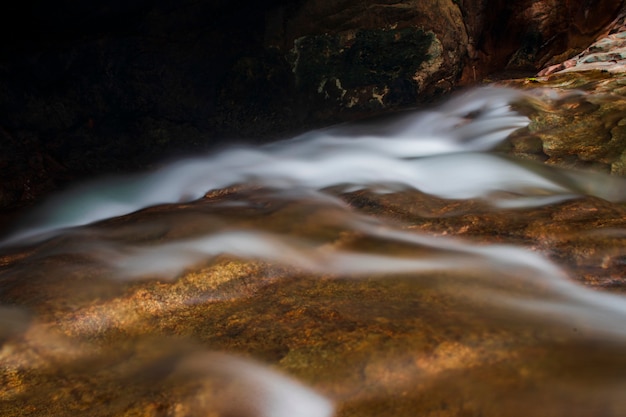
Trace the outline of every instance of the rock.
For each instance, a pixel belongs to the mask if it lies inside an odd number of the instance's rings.
[[[614,21],[623,11],[623,2],[616,2],[608,0],[559,2],[547,1],[520,1],[514,2],[474,0],[461,2],[471,45],[468,63],[465,68],[462,80],[466,83],[474,82],[499,71],[525,71],[528,75],[545,66],[555,64],[581,51],[616,25]]]
[[[307,102],[314,99],[312,111],[324,111],[331,115],[338,112],[373,114],[382,110],[412,106],[433,96],[448,91],[456,84],[466,54],[467,36],[459,7],[450,0],[433,4],[415,1],[399,3],[382,3],[371,1],[363,3],[313,1],[288,14],[281,9],[284,31],[271,34],[267,42],[292,54],[291,61],[298,91]]]
[[[441,68],[443,61],[441,43],[433,32],[407,28],[405,29],[359,30],[351,33],[334,36],[326,35],[314,35],[298,39],[293,50],[293,69],[296,85],[305,97],[321,102],[319,111],[329,112],[326,118],[333,120],[331,114],[337,111],[355,111],[365,113],[416,103],[419,95],[431,81],[432,75]]]
[[[379,416],[383,409],[399,416],[430,415],[456,416],[462,413],[523,416],[529,412],[577,415],[575,410],[623,405],[622,392],[585,390],[590,379],[610,382],[615,369],[625,366],[622,346],[613,338],[609,344],[596,327],[578,319],[576,305],[562,289],[576,290],[566,281],[521,279],[511,286],[503,283],[518,275],[509,264],[498,270],[476,266],[436,272],[358,275],[312,274],[302,268],[223,255],[193,267],[173,279],[112,280],[116,253],[107,251],[107,258],[92,256],[100,243],[131,244],[119,253],[133,254],[132,245],[158,246],[187,239],[226,221],[233,227],[246,227],[269,231],[291,231],[293,238],[309,238],[320,255],[348,250],[398,257],[445,255],[427,246],[413,246],[355,232],[336,213],[346,211],[379,219],[378,230],[388,228],[430,237],[457,236],[477,247],[521,245],[546,254],[575,271],[572,277],[596,288],[622,290],[624,241],[614,232],[626,228],[624,206],[591,197],[533,209],[493,211],[481,201],[449,201],[414,192],[387,194],[356,192],[342,195],[348,207],[316,206],[305,200],[287,203],[256,190],[245,188],[222,191],[192,204],[157,207],[103,223],[33,246],[4,252],[0,258],[0,301],[14,306],[10,316],[25,322],[8,330],[0,353],[0,410],[3,416],[53,415],[58,416],[150,416],[221,415],[266,416],[263,404],[308,417],[291,399],[302,393],[299,383],[273,375],[276,371],[305,383],[337,405],[337,416]],[[518,301],[563,303],[569,314],[562,325],[557,310],[548,315],[506,305],[509,296]],[[327,406],[306,394],[307,407],[327,412]],[[221,207],[219,202],[258,202]],[[271,370],[250,362],[251,357],[271,366]],[[522,410],[517,405],[520,400],[530,404]],[[30,310],[31,319],[20,310]]]
[[[549,75],[555,73],[559,73],[575,71],[583,71],[596,70],[612,72],[626,72],[626,32],[622,31],[608,36],[594,43],[588,48],[577,56],[562,63],[547,67],[538,73],[539,76]]]
[[[595,170],[621,176],[626,175],[626,142],[623,115],[626,110],[626,102],[624,98],[626,82],[625,50],[626,46],[626,32],[618,31],[599,40],[576,57],[555,66],[548,67],[539,72],[538,76],[514,80],[502,81],[501,84],[527,89],[539,99],[535,102],[520,106],[520,111],[532,118],[528,128],[518,132],[510,139],[511,146],[507,151],[519,156],[571,168]],[[615,30],[625,29],[621,26]]]
[[[617,231],[626,228],[626,209],[622,203],[614,203],[598,198],[577,199],[554,205],[514,211],[494,210],[477,201],[467,202],[454,202],[414,193],[404,193],[382,197],[368,192],[358,192],[347,197],[352,204],[375,216],[383,213],[398,221],[411,224],[411,229],[441,236],[457,236],[494,244],[501,243],[514,244],[532,248],[546,255],[559,264],[567,266],[572,278],[592,287],[622,291],[626,290],[626,284],[623,280],[624,253],[626,243]]]

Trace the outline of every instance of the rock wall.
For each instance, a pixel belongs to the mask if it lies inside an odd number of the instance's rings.
[[[463,82],[470,82],[496,72],[505,70],[512,71],[520,70],[534,72],[545,66],[560,62],[578,53],[599,37],[605,35],[624,7],[622,1],[606,0],[543,0],[537,1],[525,0],[521,1],[489,0],[466,0],[461,2],[469,38],[469,59],[464,71]]]

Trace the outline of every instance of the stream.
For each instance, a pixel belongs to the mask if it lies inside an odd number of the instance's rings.
[[[329,127],[265,146],[239,146],[168,163],[148,173],[90,181],[54,196],[23,216],[0,239],[0,412],[2,416],[228,416],[232,417],[427,416],[626,416],[626,284],[626,179],[599,172],[573,170],[517,158],[500,151],[510,135],[526,128],[530,120],[517,109],[546,97],[535,92],[487,86],[464,91],[426,110],[403,112],[389,117]]]

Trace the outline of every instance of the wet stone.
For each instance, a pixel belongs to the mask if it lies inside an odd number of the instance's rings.
[[[374,273],[365,278],[352,274],[311,274],[302,268],[220,257],[185,271],[173,280],[149,278],[116,285],[117,292],[108,294],[99,288],[96,277],[108,271],[96,258],[79,283],[69,274],[76,257],[53,254],[70,249],[57,239],[39,248],[27,249],[4,259],[2,279],[18,267],[39,269],[35,259],[45,260],[45,271],[55,284],[32,287],[33,282],[14,282],[12,290],[3,292],[2,302],[26,305],[38,317],[15,335],[9,332],[0,352],[3,382],[1,412],[5,416],[135,415],[139,416],[230,415],[267,415],[244,398],[257,382],[238,366],[222,369],[223,361],[243,361],[204,352],[227,352],[235,358],[253,358],[297,379],[337,403],[339,416],[377,416],[385,410],[398,415],[455,415],[471,412],[489,416],[546,412],[586,416],[580,404],[595,410],[626,407],[618,395],[586,391],[589,380],[606,381],[625,360],[620,347],[604,341],[602,334],[578,319],[556,318],[547,321],[541,313],[507,307],[507,296],[550,300],[563,296],[550,290],[549,281],[502,289],[482,266],[416,273]],[[591,197],[533,209],[496,211],[482,201],[451,201],[413,192],[385,194],[358,192],[340,195],[345,202],[363,214],[371,215],[387,224],[403,224],[405,230],[424,236],[455,236],[476,245],[509,244],[544,254],[570,269],[572,278],[594,287],[614,290],[624,268],[626,207]],[[146,228],[143,235],[129,226],[145,220],[176,218],[160,235],[159,241],[187,239],[207,228],[206,218],[219,216],[274,232],[293,226],[296,236],[317,239],[320,251],[356,250],[396,256],[435,253],[441,249],[400,244],[349,230],[336,208],[302,202],[286,203],[265,198],[265,205],[224,210],[212,202],[262,198],[245,189],[183,206],[163,206],[104,223],[83,235],[85,245],[105,231],[118,242],[144,242],[153,232]],[[67,290],[93,286],[94,292],[72,297]],[[495,291],[496,298],[482,297],[482,291]],[[547,397],[556,383],[560,394]]]
[[[528,89],[529,93],[538,97],[539,101],[520,104],[520,111],[528,115],[531,120],[528,129],[516,133],[511,139],[512,148],[508,151],[515,155],[535,159],[543,159],[547,163],[566,167],[588,169],[624,176],[623,155],[626,150],[626,141],[623,129],[623,116],[626,109],[626,101],[620,90],[626,79],[624,74],[613,74],[596,71],[556,74],[529,80],[516,80],[503,83]],[[537,149],[537,140],[541,142],[541,150]]]

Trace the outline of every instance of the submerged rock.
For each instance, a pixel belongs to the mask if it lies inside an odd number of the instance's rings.
[[[624,290],[625,206],[589,196],[532,208],[496,209],[486,200],[446,200],[422,193],[331,192],[325,197],[285,198],[262,189],[240,187],[217,192],[189,205],[163,205],[75,230],[35,245],[4,250],[0,264],[0,301],[31,312],[32,317],[16,315],[23,324],[6,332],[0,354],[2,415],[108,416],[269,415],[325,416],[334,402],[337,416],[378,416],[384,411],[400,416],[477,414],[523,416],[530,412],[591,416],[600,411],[616,417],[626,405],[619,389],[589,390],[589,380],[612,389],[616,370],[624,367],[623,299],[584,288],[570,279],[598,289]],[[217,239],[215,255],[202,255],[205,236]],[[185,269],[169,269],[170,261],[188,258]],[[258,367],[250,358],[260,361],[273,370]],[[336,193],[345,205],[328,198]],[[265,239],[255,246],[256,232]],[[273,374],[277,371],[301,382]]]

